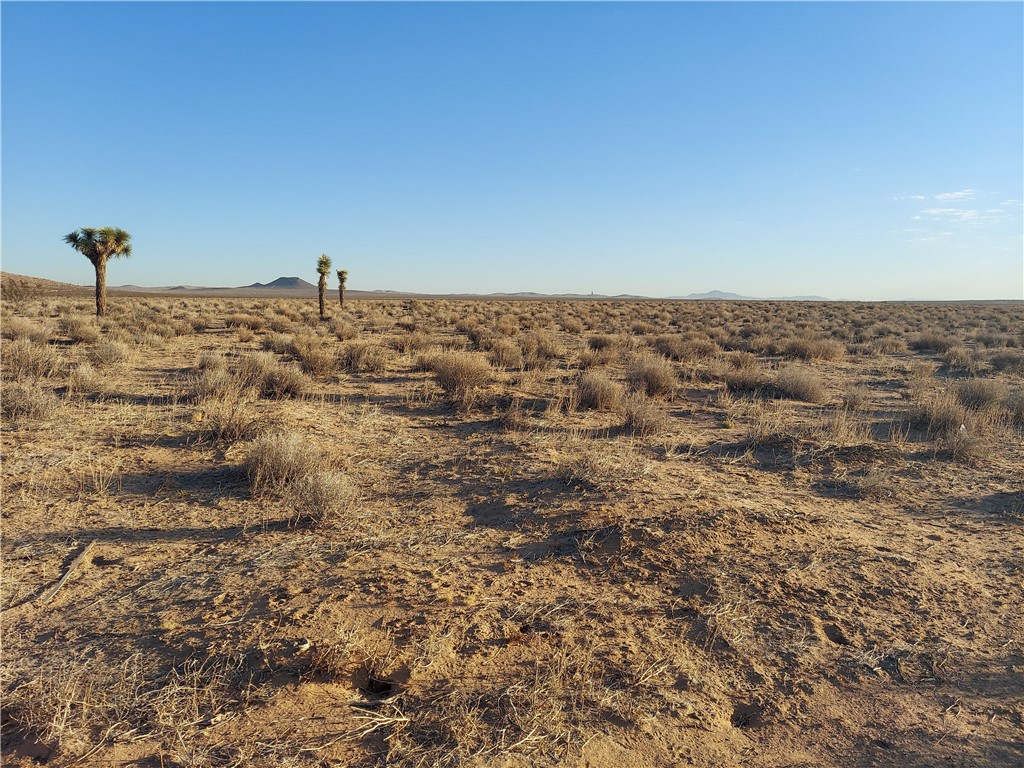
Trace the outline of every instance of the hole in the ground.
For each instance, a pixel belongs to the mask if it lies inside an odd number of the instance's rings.
[[[851,643],[841,628],[835,624],[826,624],[823,628],[824,633],[830,642],[840,645],[848,645]]]
[[[762,709],[759,705],[752,703],[744,703],[735,706],[731,719],[731,724],[737,728],[746,728],[757,727],[760,723],[762,713]]]

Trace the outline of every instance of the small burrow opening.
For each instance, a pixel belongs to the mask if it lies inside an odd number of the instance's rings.
[[[737,704],[732,712],[731,722],[732,726],[738,728],[751,728],[760,725],[762,714],[762,709],[759,705],[752,703]]]
[[[827,624],[823,626],[823,630],[828,640],[835,644],[842,645],[849,645],[850,641],[841,628],[835,624]]]
[[[368,697],[380,699],[391,697],[400,692],[402,674],[398,673],[389,675],[371,667],[361,667],[355,671],[353,682],[354,687]]]

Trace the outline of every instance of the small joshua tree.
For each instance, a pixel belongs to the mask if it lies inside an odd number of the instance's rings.
[[[106,309],[106,267],[108,259],[112,257],[130,257],[132,252],[131,235],[125,231],[114,227],[103,228],[83,228],[64,236],[64,241],[88,258],[94,267],[96,276],[95,280],[96,310],[97,317],[103,317]]]
[[[331,260],[327,255],[323,254],[319,257],[317,264],[317,271],[320,277],[318,282],[319,296],[319,311],[321,320],[326,319],[325,302],[325,296],[327,284],[327,277],[331,268]]]
[[[347,279],[347,270],[340,269],[336,272],[338,280],[339,300],[341,306],[344,307],[344,296]]]

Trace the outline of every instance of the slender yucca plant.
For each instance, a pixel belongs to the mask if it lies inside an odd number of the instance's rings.
[[[319,311],[321,320],[326,319],[325,298],[327,283],[327,277],[331,268],[331,260],[327,255],[323,254],[319,258],[317,264],[317,271],[319,275],[318,287],[319,293]]]
[[[338,280],[339,300],[341,306],[344,307],[344,297],[347,280],[347,270],[340,269],[336,272]]]
[[[64,241],[88,258],[95,268],[95,279],[96,311],[97,317],[103,317],[106,310],[106,267],[108,259],[114,257],[130,257],[132,253],[131,235],[122,229],[111,227],[103,228],[83,228],[64,236]]]

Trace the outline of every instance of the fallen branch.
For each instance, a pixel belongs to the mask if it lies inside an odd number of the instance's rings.
[[[48,591],[38,598],[37,604],[42,605],[50,601],[64,585],[75,571],[84,561],[96,543],[95,539],[87,545],[73,560],[64,574],[58,582]]]

